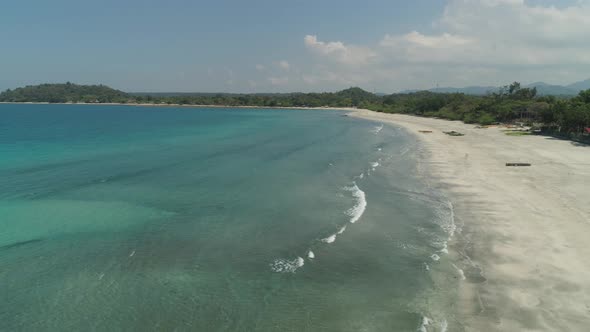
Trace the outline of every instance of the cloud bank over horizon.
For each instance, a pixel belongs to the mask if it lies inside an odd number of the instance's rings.
[[[308,62],[301,63],[281,79],[269,78],[270,85],[293,90],[332,90],[354,85],[386,92],[414,88],[429,88],[437,86],[501,85],[516,80],[525,82],[542,81],[557,84],[565,84],[586,78],[579,75],[585,71],[590,77],[590,45],[587,41],[590,28],[590,5],[586,0],[561,8],[551,5],[532,5],[523,0],[449,0],[439,18],[433,22],[429,32],[411,31],[402,34],[384,33],[378,43],[370,45],[349,44],[340,40],[323,40],[317,34],[309,34],[303,37],[303,45],[310,56]]]
[[[590,78],[590,0],[415,0],[408,2],[385,0],[367,0],[362,3],[352,0],[302,0],[278,3],[266,0],[246,1],[229,0],[225,1],[203,0],[194,3],[181,0],[155,1],[128,0],[124,2],[108,1],[97,7],[84,2],[33,0],[35,4],[13,1],[3,7],[3,18],[0,22],[0,36],[5,42],[0,63],[0,90],[26,85],[69,81],[81,84],[105,84],[125,91],[164,92],[307,92],[336,91],[356,85],[368,91],[387,93],[436,87],[497,86],[517,81],[525,84],[539,81],[563,85]]]

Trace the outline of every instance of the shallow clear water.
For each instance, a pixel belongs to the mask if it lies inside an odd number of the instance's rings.
[[[345,112],[327,111],[162,108],[148,107],[60,105],[4,105],[0,105],[0,294],[0,319],[2,330],[90,330],[305,331],[417,331],[426,315],[443,324],[445,301],[437,296],[453,288],[451,281],[445,291],[437,279],[445,280],[444,249],[453,226],[449,204],[416,178],[416,144],[400,129],[344,116]]]

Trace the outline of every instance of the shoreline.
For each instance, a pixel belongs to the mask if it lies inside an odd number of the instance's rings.
[[[436,189],[448,195],[454,207],[456,222],[462,227],[448,243],[452,253],[451,262],[463,271],[465,279],[460,280],[454,319],[467,331],[524,331],[586,330],[590,313],[590,267],[585,263],[590,255],[588,239],[590,232],[590,197],[587,186],[590,182],[590,146],[577,145],[572,142],[537,136],[510,137],[498,128],[477,129],[475,125],[469,125],[461,122],[352,109],[351,116],[403,127],[420,142],[425,150],[418,153],[420,164],[431,179],[425,179]],[[530,162],[532,167],[506,167],[507,162]],[[441,133],[453,129],[466,135],[455,137]]]
[[[139,104],[119,103],[60,103],[38,102],[0,102],[0,104],[17,105],[84,105],[107,106],[126,106],[149,107],[171,107],[194,108],[232,108],[255,109],[276,109],[299,110],[331,110],[354,111],[358,110],[358,108],[350,107],[344,107],[340,108],[334,107],[308,107],[302,106],[298,107],[274,106],[242,106],[220,105],[199,105],[177,104],[163,104],[143,103]]]

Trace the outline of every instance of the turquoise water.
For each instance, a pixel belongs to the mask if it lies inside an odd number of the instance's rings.
[[[63,331],[67,330],[258,331],[406,331],[443,329],[454,285],[445,258],[446,241],[453,231],[450,205],[417,177],[416,143],[400,129],[350,117],[339,111],[321,111],[61,105],[0,105],[0,231],[0,330]],[[433,322],[422,328],[426,316]]]

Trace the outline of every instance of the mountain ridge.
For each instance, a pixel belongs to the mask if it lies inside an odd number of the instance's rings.
[[[590,89],[590,79],[580,81],[565,85],[560,85],[552,84],[541,81],[531,83],[523,86],[527,88],[537,88],[538,95],[576,96],[581,91]],[[461,88],[451,87],[439,87],[427,89],[412,89],[400,91],[399,93],[412,93],[420,91],[427,91],[437,93],[462,93],[470,95],[485,95],[492,92],[496,92],[502,87],[488,86],[469,86]]]

